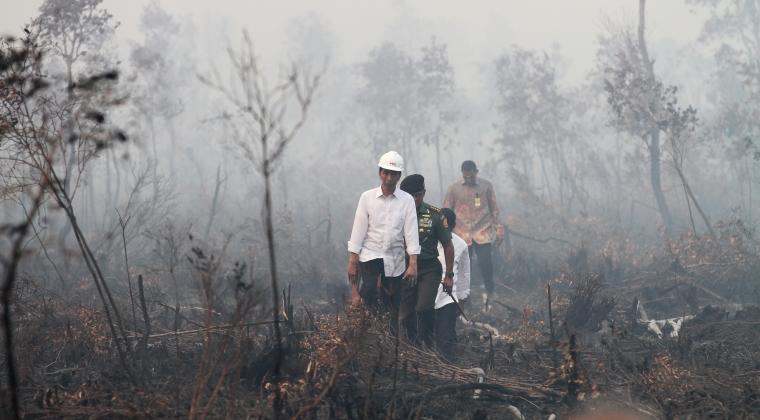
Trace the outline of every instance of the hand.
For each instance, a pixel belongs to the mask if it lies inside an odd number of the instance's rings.
[[[352,285],[351,290],[351,306],[357,306],[361,304],[361,297],[359,291],[358,285]]]
[[[350,260],[348,264],[347,274],[349,283],[352,286],[358,286],[358,265],[356,261]]]
[[[403,276],[403,278],[407,281],[408,281],[410,286],[414,286],[416,284],[417,270],[416,264],[410,264],[407,269]]]
[[[444,292],[447,293],[451,293],[453,290],[453,278],[450,276],[446,275],[441,283],[442,283]]]
[[[497,224],[496,227],[496,243],[498,244],[502,242],[504,238],[504,228],[502,224]]]

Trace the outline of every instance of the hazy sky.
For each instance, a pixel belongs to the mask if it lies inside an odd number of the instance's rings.
[[[386,39],[419,37],[421,43],[434,36],[448,43],[453,56],[467,61],[502,50],[514,43],[526,48],[550,50],[556,43],[567,60],[564,75],[574,80],[584,76],[593,63],[597,36],[603,29],[603,23],[608,17],[616,22],[635,19],[638,0],[474,0],[467,2],[456,0],[284,0],[280,1],[242,0],[163,0],[162,6],[175,14],[189,16],[203,29],[206,21],[229,23],[228,32],[233,35],[244,27],[250,31],[260,54],[276,54],[284,46],[286,29],[293,18],[315,13],[324,19],[338,45],[339,58],[350,60],[363,56],[371,48]],[[648,2],[649,39],[654,43],[661,39],[677,45],[696,40],[703,20],[681,0],[658,0]],[[41,0],[0,0],[0,33],[19,33],[21,25],[35,14]],[[105,0],[103,4],[122,24],[119,35],[128,39],[139,39],[137,26],[141,10],[149,0],[135,0],[129,1]],[[455,63],[455,67],[476,65],[472,62]]]

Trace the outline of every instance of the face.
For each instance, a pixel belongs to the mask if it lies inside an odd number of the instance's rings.
[[[422,204],[425,194],[425,192],[427,191],[423,190],[416,193],[412,194],[413,198],[414,198],[416,207],[418,207]]]
[[[476,182],[478,170],[462,170],[462,175],[465,182],[466,183],[470,184],[474,184]]]
[[[381,168],[379,171],[379,175],[381,182],[385,187],[394,188],[397,184],[401,176],[401,172],[388,170]]]

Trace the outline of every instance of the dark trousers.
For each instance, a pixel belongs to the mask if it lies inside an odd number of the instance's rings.
[[[418,266],[417,283],[411,287],[406,281],[402,281],[402,289],[400,311],[400,321],[404,328],[408,339],[413,342],[420,343],[433,347],[433,335],[435,324],[435,311],[434,307],[438,289],[442,276],[442,268],[440,262],[436,259],[420,260]]]
[[[455,329],[456,325],[456,320],[459,314],[459,311],[455,303],[452,302],[440,308],[435,310],[435,330],[436,344],[438,349],[445,358],[452,360],[455,353],[456,333]]]
[[[469,248],[468,248],[471,264],[475,255],[476,255],[478,264],[485,287],[488,294],[493,294],[494,289],[493,274],[492,251],[491,243],[478,244],[473,241]]]
[[[373,311],[380,314],[389,313],[390,329],[395,334],[398,330],[400,299],[401,301],[401,290],[402,276],[392,277],[385,277],[383,259],[375,259],[365,262],[360,262],[359,267],[361,282],[359,293],[364,303]]]

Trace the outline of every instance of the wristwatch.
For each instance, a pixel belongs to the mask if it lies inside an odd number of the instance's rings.
[[[455,274],[454,272],[446,272],[446,274],[445,272],[446,276],[453,278]]]

